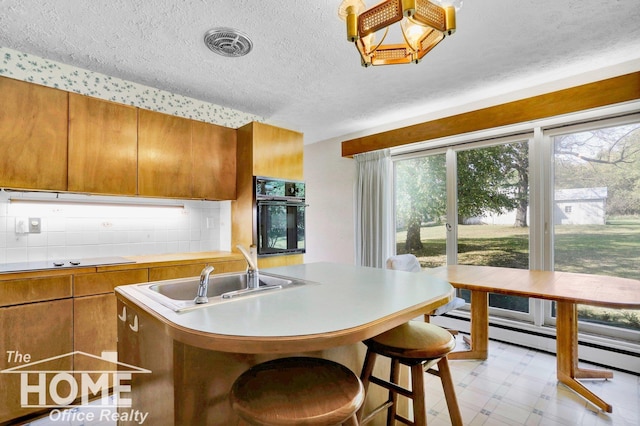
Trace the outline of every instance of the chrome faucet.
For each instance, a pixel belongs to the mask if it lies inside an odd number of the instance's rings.
[[[247,288],[252,289],[256,289],[260,287],[259,280],[259,273],[257,263],[257,256],[256,249],[255,245],[252,245],[249,252],[243,245],[237,245],[238,250],[242,253],[246,260],[248,265],[247,270]]]
[[[210,274],[214,271],[214,267],[209,265],[204,268],[201,273],[198,288],[197,295],[195,299],[195,304],[201,304],[208,303],[208,299],[207,294],[209,279]]]
[[[247,287],[240,290],[229,291],[221,295],[222,299],[227,299],[244,295],[257,294],[255,293],[276,289],[280,289],[284,286],[280,284],[267,284],[263,282],[262,287],[260,284],[258,267],[256,246],[253,244],[249,251],[243,245],[236,245],[237,249],[242,253],[247,263]]]

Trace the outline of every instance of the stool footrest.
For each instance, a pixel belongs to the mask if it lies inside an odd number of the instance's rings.
[[[386,409],[387,409],[393,405],[393,401],[387,401],[376,408],[366,417],[360,421],[359,426],[362,426],[369,422],[379,413]]]
[[[412,421],[396,413],[395,416],[395,420],[396,420],[404,424],[411,426],[416,426],[415,422]]]
[[[432,368],[429,368],[424,371],[432,375],[442,378],[442,376],[439,370],[436,370]]]
[[[408,398],[412,398],[413,392],[396,384],[379,378],[374,376],[370,376],[370,382],[371,382],[386,389],[391,390],[395,392]]]

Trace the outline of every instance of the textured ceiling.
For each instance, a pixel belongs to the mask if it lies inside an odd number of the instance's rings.
[[[355,133],[369,128],[529,87],[618,64],[640,61],[640,0],[465,0],[457,18],[457,32],[443,41],[417,65],[362,68],[355,48],[346,41],[344,23],[336,16],[340,0],[285,1],[227,0],[158,0],[148,1],[114,0],[0,0],[0,46],[261,116],[268,122],[304,132],[306,144]],[[207,30],[217,26],[232,27],[247,33],[255,44],[249,56],[238,58],[219,57],[204,46],[203,37]]]

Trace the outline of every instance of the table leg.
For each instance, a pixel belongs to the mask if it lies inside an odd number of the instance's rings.
[[[470,343],[471,349],[467,351],[455,351],[448,354],[448,359],[487,359],[488,355],[488,337],[489,323],[488,317],[489,313],[488,308],[488,292],[471,290],[471,326],[470,330],[471,339]]]
[[[604,411],[611,413],[613,407],[593,393],[575,379],[594,378],[613,378],[613,373],[609,371],[605,371],[585,369],[578,367],[578,329],[577,308],[575,303],[556,301],[557,359],[557,377],[559,381],[567,386]]]

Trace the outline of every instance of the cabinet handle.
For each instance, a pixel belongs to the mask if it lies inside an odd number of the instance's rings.
[[[126,306],[123,306],[122,310],[122,314],[118,315],[118,318],[123,322],[127,321],[126,320]]]
[[[138,318],[136,314],[134,317],[133,325],[129,324],[130,329],[135,332],[139,331],[138,330]]]

